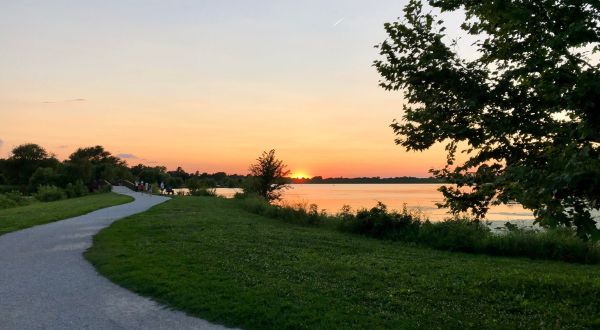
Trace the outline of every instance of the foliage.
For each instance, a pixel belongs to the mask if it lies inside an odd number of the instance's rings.
[[[12,190],[14,191],[12,191],[4,193],[4,196],[9,199],[13,200],[19,206],[23,206],[28,205],[31,203],[31,199],[23,196],[22,192]]]
[[[351,214],[349,207],[344,207],[338,215],[340,218],[340,228],[351,232],[358,233],[379,238],[386,238],[401,239],[409,241],[415,241],[418,234],[421,222],[420,215],[414,212],[410,212],[405,206],[401,212],[393,211],[388,211],[387,206],[378,201],[377,205],[369,210],[365,209],[358,210],[355,215]]]
[[[538,223],[546,227],[575,226],[580,237],[586,239],[600,234],[588,210],[600,206],[600,62],[588,56],[600,50],[600,8],[591,1],[535,1],[514,2],[450,0],[430,0],[430,5],[443,11],[465,10],[467,19],[461,28],[478,40],[473,46],[477,48],[476,58],[470,60],[459,57],[455,43],[448,44],[443,22],[430,12],[424,12],[421,1],[411,0],[404,10],[404,20],[385,24],[388,39],[378,46],[383,59],[375,61],[374,65],[382,77],[381,86],[388,90],[403,90],[406,101],[402,120],[391,125],[398,137],[396,142],[409,150],[426,150],[436,143],[445,143],[448,156],[447,167],[432,171],[437,178],[456,185],[442,188],[446,205],[456,212],[471,210],[476,217],[483,217],[491,204],[515,200],[534,211]],[[455,165],[457,151],[465,153],[466,162]]]
[[[82,180],[78,180],[74,183],[76,184],[70,183],[69,182],[65,188],[65,192],[69,198],[79,197],[87,195],[89,192],[88,188],[84,185]]]
[[[436,249],[452,251],[468,252],[473,253],[484,253],[489,252],[482,248],[484,240],[491,235],[490,228],[478,221],[472,221],[468,219],[460,218],[454,218],[439,222],[424,222],[419,231],[418,242]],[[518,256],[523,256],[526,251],[520,250]]]
[[[29,179],[28,192],[35,192],[39,186],[43,185],[47,186],[52,185],[58,185],[58,176],[54,169],[46,167],[38,167]]]
[[[282,205],[272,205],[261,196],[255,195],[246,195],[236,194],[239,205],[244,209],[250,212],[271,218],[279,219],[290,222],[311,225],[318,225],[324,223],[330,218],[324,210],[319,211],[318,206],[315,204],[306,205],[306,204],[299,203],[291,205],[286,204]]]
[[[262,197],[269,202],[280,199],[282,190],[290,188],[285,178],[290,173],[283,161],[276,159],[274,149],[268,151],[264,151],[262,155],[258,158],[256,163],[250,166],[249,171],[251,177],[247,179],[243,188],[245,193],[256,194]]]
[[[584,263],[600,263],[600,245],[596,242],[587,242],[576,236],[572,230],[566,229],[552,229],[541,231],[520,229],[509,225],[507,233],[492,233],[489,227],[480,221],[464,218],[454,218],[439,222],[424,221],[422,215],[416,212],[410,211],[405,207],[402,212],[388,211],[384,204],[380,203],[369,210],[363,209],[353,214],[349,207],[344,207],[334,220],[339,221],[339,228],[343,231],[379,238],[415,243],[441,250],[508,256],[528,257],[535,259],[545,259]]]
[[[97,190],[105,181],[112,182],[121,179],[131,179],[130,174],[125,162],[104,149],[102,146],[95,146],[93,147],[79,148],[69,156],[69,159],[65,163],[69,182],[74,182],[81,179],[91,190]]]
[[[213,192],[215,191],[209,188],[211,187],[210,185],[206,180],[196,176],[194,176],[187,180],[185,184],[189,191],[191,195],[200,196],[205,196],[209,194],[209,190]],[[216,192],[213,194],[216,195]]]
[[[4,161],[4,175],[9,184],[26,186],[34,172],[40,167],[55,168],[59,166],[60,162],[55,158],[47,153],[45,149],[36,144],[29,143],[27,144],[19,145],[13,149],[10,157]]]
[[[18,205],[15,201],[2,194],[0,194],[0,209],[4,209],[11,208],[19,206]]]
[[[112,185],[110,184],[103,184],[105,185],[101,185],[97,191],[99,193],[110,193],[112,190]]]
[[[190,190],[190,194],[194,196],[203,196],[216,197],[218,196],[215,189],[213,188],[209,188],[203,187],[205,188],[201,188],[191,191]]]
[[[600,263],[600,244],[597,242],[586,242],[574,235],[573,231],[562,228],[555,228],[542,231],[526,230],[512,230],[505,234],[497,235],[489,235],[482,244],[482,248],[486,254],[509,256],[522,256],[537,259],[541,259],[560,260],[568,262],[591,263]]]
[[[63,200],[45,203],[32,203],[28,205],[0,211],[0,235],[30,227],[73,217],[88,213],[95,210],[132,201],[132,197],[111,193],[106,194],[95,194],[82,197]]]
[[[494,329],[593,328],[600,314],[600,282],[597,265],[578,265],[555,262],[443,252],[397,241],[381,240],[341,232],[330,226],[301,226],[249,213],[236,205],[240,201],[197,197],[172,198],[148,211],[114,223],[95,237],[93,246],[84,254],[100,273],[121,286],[176,309],[227,326],[250,329]]]
[[[39,186],[37,191],[35,194],[35,198],[40,201],[44,202],[48,202],[55,201],[67,198],[67,196],[64,190],[58,187],[50,185],[51,186],[45,185],[41,185],[43,186]]]

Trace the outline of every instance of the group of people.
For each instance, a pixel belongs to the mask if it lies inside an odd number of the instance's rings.
[[[139,192],[151,194],[152,192],[152,186],[150,183],[142,181],[136,181],[135,184],[136,190]]]
[[[153,185],[148,182],[140,181],[136,181],[135,184],[136,190],[143,193],[152,194],[152,186]],[[159,187],[161,195],[162,194],[166,193],[167,194],[174,194],[174,190],[170,187],[165,187],[165,186],[164,182],[160,182]]]

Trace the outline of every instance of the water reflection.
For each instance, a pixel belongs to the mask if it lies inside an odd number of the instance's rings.
[[[340,210],[343,205],[350,205],[353,209],[370,208],[380,201],[387,205],[391,209],[401,209],[405,202],[408,208],[421,210],[430,220],[441,220],[448,217],[447,209],[439,209],[435,204],[442,201],[442,195],[437,190],[440,184],[295,184],[283,194],[283,202],[293,204],[297,203],[316,204],[322,209],[326,209],[328,213],[335,213]],[[501,223],[506,221],[529,223],[534,219],[533,214],[518,204],[491,206],[486,218],[487,220]],[[216,188],[217,194],[230,198],[240,190],[232,188]]]

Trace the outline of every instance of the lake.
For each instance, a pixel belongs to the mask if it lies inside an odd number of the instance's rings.
[[[449,216],[446,209],[439,209],[434,205],[443,200],[442,194],[437,190],[441,184],[294,184],[283,195],[283,202],[289,204],[305,203],[309,204],[313,203],[318,205],[320,209],[326,209],[328,213],[337,213],[343,205],[349,205],[354,210],[361,208],[369,208],[375,206],[379,200],[387,205],[389,209],[402,209],[405,202],[409,209],[417,209],[421,211],[431,220],[442,220]],[[496,222],[503,222],[507,221],[529,223],[534,219],[532,212],[525,209],[519,204],[492,206],[485,219]],[[217,194],[227,197],[231,197],[240,189],[224,188],[217,188]]]

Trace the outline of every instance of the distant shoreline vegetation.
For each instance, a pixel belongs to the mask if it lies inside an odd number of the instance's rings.
[[[366,177],[346,178],[342,177],[330,178],[324,178],[320,176],[316,176],[311,178],[288,178],[289,182],[293,184],[433,184],[440,183],[438,184],[446,183],[445,181],[432,177],[423,178],[419,177],[412,177],[408,176],[383,178],[379,177]]]

